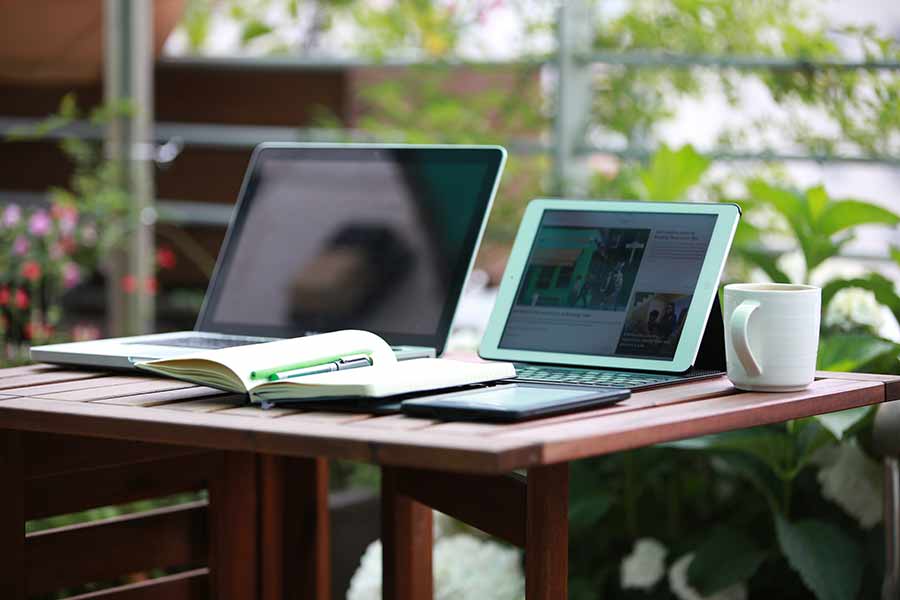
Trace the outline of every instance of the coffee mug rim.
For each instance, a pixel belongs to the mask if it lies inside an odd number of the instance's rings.
[[[727,284],[724,288],[725,291],[748,292],[767,294],[816,292],[821,292],[821,287],[804,284],[798,284],[776,283],[772,282],[766,283],[746,283],[737,283]],[[771,287],[775,287],[780,289],[766,289],[761,286]]]

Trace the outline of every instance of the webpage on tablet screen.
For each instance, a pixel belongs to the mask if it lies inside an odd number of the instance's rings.
[[[548,210],[544,214],[500,342],[500,348],[579,354],[631,357],[668,360],[674,355],[715,226],[716,215],[707,215]]]

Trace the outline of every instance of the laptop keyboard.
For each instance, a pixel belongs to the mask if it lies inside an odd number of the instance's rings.
[[[516,380],[524,382],[544,382],[613,388],[631,388],[654,385],[680,379],[682,377],[655,373],[644,373],[590,369],[554,367],[537,365],[523,365],[515,364],[517,375]]]
[[[199,349],[217,349],[261,343],[273,340],[265,338],[229,337],[185,336],[154,340],[147,342],[127,342],[130,344],[150,344],[156,346],[162,346],[181,347]]]

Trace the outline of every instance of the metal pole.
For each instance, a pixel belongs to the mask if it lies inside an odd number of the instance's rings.
[[[105,0],[105,100],[111,107],[127,103],[132,109],[126,114],[116,114],[109,125],[106,140],[107,156],[120,164],[121,181],[130,198],[123,257],[110,257],[108,289],[108,324],[112,336],[151,332],[154,322],[154,253],[153,226],[155,221],[153,163],[143,150],[153,143],[153,2],[148,0]]]
[[[557,101],[556,105],[554,149],[553,153],[555,186],[560,196],[586,195],[588,184],[588,173],[586,161],[579,151],[585,143],[585,135],[591,120],[592,85],[591,76],[591,65],[578,58],[591,50],[593,43],[593,23],[594,17],[591,0],[563,0],[558,11]]]

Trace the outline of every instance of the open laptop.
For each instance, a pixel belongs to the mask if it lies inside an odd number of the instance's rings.
[[[555,200],[541,199],[530,203],[521,223],[479,353],[481,358],[514,361],[517,372],[516,381],[555,384],[642,389],[718,374],[724,370],[724,345],[717,290],[741,211],[733,204]]]
[[[253,153],[194,331],[188,331],[33,347],[30,354],[35,361],[109,368],[131,368],[134,361],[181,355],[196,350],[242,345],[350,328],[363,329],[380,335],[393,346],[399,359],[433,356],[442,353],[465,279],[471,268],[506,159],[504,148],[492,146],[371,145],[363,144],[262,144]]]

